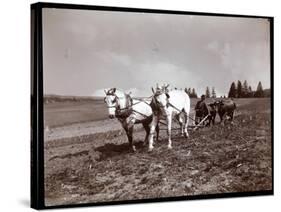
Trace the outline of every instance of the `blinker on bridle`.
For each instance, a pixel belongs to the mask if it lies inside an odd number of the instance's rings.
[[[107,93],[106,96],[105,98],[104,96],[104,101],[106,104],[106,97],[109,96],[114,96],[115,97],[112,101],[112,103],[116,103],[118,97],[115,95],[111,93]],[[117,105],[111,106],[109,106],[107,105],[108,108],[112,108],[117,107],[115,108],[119,107]]]
[[[125,97],[119,97],[116,95],[112,93],[107,93],[106,96],[114,96],[115,97],[112,101],[112,103],[116,103],[117,101],[117,99],[123,98],[127,98]],[[115,104],[117,105],[112,106],[108,106],[107,104],[107,108],[116,108],[117,109],[121,106],[119,105]],[[105,103],[107,102],[105,101],[106,97],[104,97],[104,99]]]
[[[169,94],[164,91],[160,91],[159,93],[159,91],[154,94],[154,99],[158,107],[163,108],[168,107],[169,103],[167,100],[167,104],[165,106],[161,105],[159,101],[158,101],[156,97],[161,95],[165,93],[165,94],[168,100],[170,96],[169,95]]]

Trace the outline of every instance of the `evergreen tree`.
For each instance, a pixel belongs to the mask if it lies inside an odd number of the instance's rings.
[[[257,89],[254,96],[257,97],[264,97],[264,94],[262,85],[260,81],[259,82],[257,88]]]
[[[245,97],[243,98],[249,97],[249,90],[247,81],[246,79],[243,83],[242,92],[242,97]]]
[[[216,98],[216,94],[215,89],[216,88],[212,87],[212,98]]]
[[[206,88],[206,94],[205,92],[206,98],[210,98],[210,91],[208,85]]]
[[[194,88],[193,87],[191,94],[192,98],[197,98],[197,94]]]
[[[240,80],[238,80],[237,85],[237,98],[241,98],[242,96],[242,84]]]
[[[253,92],[251,86],[249,86],[248,89],[248,97],[251,97],[249,98],[253,97]]]
[[[228,95],[229,98],[235,98],[236,96],[236,89],[235,82],[232,82],[231,87],[230,85],[230,89]]]

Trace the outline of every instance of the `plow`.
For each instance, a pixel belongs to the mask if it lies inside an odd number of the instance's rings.
[[[193,131],[195,131],[200,128],[204,128],[205,126],[204,122],[206,121],[209,116],[208,114],[207,116],[206,116],[197,124],[194,124],[188,126],[188,130],[189,129]],[[165,122],[161,121],[159,121],[160,124],[166,126],[168,125]],[[173,131],[182,129],[180,128],[172,128]],[[158,130],[168,130],[165,128],[161,128]],[[194,119],[190,117],[188,117],[192,120],[193,120],[194,123],[195,123],[195,119]]]

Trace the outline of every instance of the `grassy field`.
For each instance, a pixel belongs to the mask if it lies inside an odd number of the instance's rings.
[[[70,136],[54,140],[50,139],[45,145],[45,200],[47,205],[73,204],[78,203],[100,202],[180,196],[188,196],[193,195],[268,190],[272,190],[272,164],[270,99],[240,99],[236,101],[238,107],[233,125],[229,123],[224,126],[218,124],[190,133],[190,137],[186,139],[179,136],[177,131],[173,131],[173,150],[167,150],[167,137],[165,131],[161,131],[159,142],[155,143],[155,148],[152,153],[147,152],[147,146],[142,145],[144,134],[143,130],[135,131],[134,138],[137,148],[136,154],[129,151],[127,139],[122,130],[115,131],[111,125],[112,121],[107,121],[107,112],[102,101],[54,103],[46,104],[45,113],[46,123],[57,130],[63,129],[67,131]],[[78,135],[73,128],[87,129],[89,121],[100,124],[104,124],[105,131],[95,132],[89,129],[89,134]],[[196,101],[192,99],[192,108]],[[67,127],[72,124],[72,128]]]
[[[96,121],[108,119],[108,113],[106,105],[102,99],[98,99],[100,100],[94,99],[96,100],[69,101],[65,101],[49,103],[44,105],[44,113],[45,125],[50,127],[50,128],[68,125],[76,123],[87,122],[92,121]],[[255,99],[237,99],[236,102],[238,106],[243,105],[252,101],[255,101]],[[191,99],[191,110],[194,109],[196,102],[200,99]],[[214,99],[208,99],[205,101],[210,102],[214,101]]]

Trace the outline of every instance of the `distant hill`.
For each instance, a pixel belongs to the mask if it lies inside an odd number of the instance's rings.
[[[83,96],[70,96],[58,95],[54,95],[50,94],[52,95],[44,95],[44,103],[46,104],[58,102],[82,102],[95,101],[99,101],[103,99],[103,97],[99,97]]]

